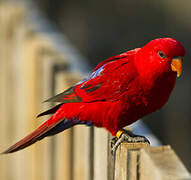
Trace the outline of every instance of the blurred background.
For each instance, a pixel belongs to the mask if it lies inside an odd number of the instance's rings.
[[[0,36],[1,40],[0,47],[0,60],[1,68],[0,72],[1,90],[1,111],[3,124],[1,128],[0,146],[2,151],[6,147],[20,138],[40,124],[38,120],[32,120],[39,111],[50,105],[42,105],[39,103],[49,96],[61,91],[78,80],[97,64],[104,59],[137,47],[141,47],[151,40],[160,37],[172,37],[180,41],[184,46],[186,50],[186,55],[184,59],[184,65],[183,76],[177,80],[177,83],[168,103],[162,110],[144,118],[144,122],[159,139],[162,143],[171,145],[176,152],[183,161],[187,168],[191,171],[191,160],[190,156],[191,148],[191,144],[190,140],[191,134],[191,95],[190,97],[191,85],[190,79],[191,73],[190,49],[191,15],[191,0],[162,0],[158,1],[146,0],[80,0],[76,1],[72,0],[50,0],[6,1],[0,0]],[[47,152],[47,156],[55,153],[56,149],[51,147],[57,142],[53,140],[48,144],[35,146],[33,156],[29,158],[32,162],[39,162],[38,158],[43,158],[40,163],[46,159],[44,152],[48,148],[52,148],[51,152]],[[18,166],[24,166],[26,161],[22,157],[14,163]],[[7,159],[3,156],[2,161],[10,167],[15,165],[11,165],[7,162],[12,158]],[[7,174],[6,166],[2,165],[0,167],[4,174]],[[48,168],[54,168],[55,159],[51,159],[52,164]],[[31,106],[27,110],[28,115],[22,107]],[[27,177],[22,175],[22,169],[17,177]],[[91,149],[88,153],[91,161]],[[96,172],[91,172],[88,176],[92,176]],[[74,133],[70,138],[76,139]],[[13,7],[6,2],[14,3]],[[58,84],[63,81],[64,86]],[[70,174],[73,179],[75,179],[74,175]],[[21,124],[25,127],[21,130]],[[13,179],[12,175],[7,179]],[[68,131],[68,135],[73,132]],[[71,154],[70,149],[67,154]],[[17,171],[12,169],[12,173]],[[54,173],[50,176],[54,178]],[[17,122],[22,123],[14,125]],[[71,165],[69,167],[76,168]],[[44,175],[41,174],[41,179]],[[89,141],[87,143],[93,143]]]

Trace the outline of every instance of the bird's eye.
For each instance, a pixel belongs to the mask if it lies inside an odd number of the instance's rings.
[[[165,54],[161,51],[158,51],[158,55],[162,58],[166,58]]]

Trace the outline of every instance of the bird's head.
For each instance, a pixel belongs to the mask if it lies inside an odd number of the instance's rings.
[[[153,77],[157,78],[162,75],[165,74],[170,74],[175,77],[179,77],[181,75],[182,71],[182,62],[183,58],[185,55],[185,50],[182,44],[176,40],[172,38],[160,38],[151,41],[140,49],[137,53],[135,59],[135,63],[138,70],[139,74],[145,77]]]

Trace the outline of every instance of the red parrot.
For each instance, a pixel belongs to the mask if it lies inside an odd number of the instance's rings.
[[[38,117],[49,114],[53,114],[50,118],[34,131],[6,150],[2,153],[11,153],[22,149],[48,136],[54,135],[75,125],[82,124],[90,126],[103,127],[109,131],[112,135],[116,137],[115,145],[113,151],[122,141],[135,142],[149,142],[144,136],[138,136],[124,131],[123,127],[131,124],[141,118],[161,108],[167,102],[176,82],[176,77],[180,77],[182,70],[182,60],[185,55],[185,50],[181,43],[172,38],[160,38],[151,41],[143,47],[134,49],[105,60],[99,64],[87,78],[74,85],[62,93],[55,96],[47,100],[47,102],[60,102],[60,104],[38,115]]]

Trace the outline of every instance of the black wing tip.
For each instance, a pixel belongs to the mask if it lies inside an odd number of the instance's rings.
[[[43,101],[43,103],[48,102],[62,102],[65,100],[62,100],[63,95],[68,95],[74,92],[74,86],[71,87],[67,89],[63,92],[56,95],[47,99],[48,100]]]
[[[43,103],[52,102],[62,102],[62,100],[56,99],[54,98],[50,98],[44,101],[43,102]]]
[[[52,97],[51,97],[43,101],[43,103],[50,102],[56,102],[55,98],[56,96]]]
[[[41,113],[37,115],[36,118],[38,118],[42,116],[41,114],[43,113]]]
[[[50,109],[47,110],[37,115],[37,118],[45,115],[54,114],[63,104],[64,103],[59,103],[61,104],[58,104]]]
[[[53,98],[49,98],[49,99],[43,101],[43,103],[50,102],[51,102],[51,99]]]
[[[35,117],[38,118],[44,115],[44,112],[39,114]]]
[[[48,111],[44,111],[46,112],[43,112],[37,115],[36,118],[38,118],[45,115],[50,115],[46,113]]]

